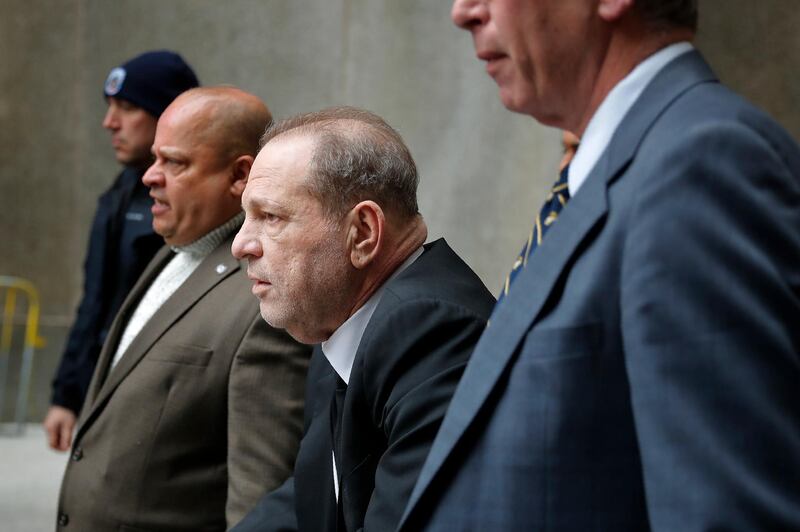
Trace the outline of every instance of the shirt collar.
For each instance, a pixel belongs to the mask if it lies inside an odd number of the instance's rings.
[[[337,328],[329,338],[321,344],[322,351],[339,376],[345,383],[349,384],[349,379],[356,353],[365,330],[383,294],[385,287],[404,270],[422,255],[424,248],[420,247],[413,253],[399,266],[382,286],[368,299],[366,303],[341,325]]]
[[[646,87],[667,64],[679,56],[692,50],[692,44],[684,41],[670,45],[658,51],[640,63],[610,91],[591,119],[580,141],[579,147],[569,167],[568,181],[570,196],[574,196],[606,149],[620,123]]]
[[[223,224],[212,230],[196,240],[183,246],[171,246],[172,250],[177,253],[187,253],[191,255],[203,257],[209,254],[215,249],[229,236],[241,226],[244,220],[244,212],[240,212]]]

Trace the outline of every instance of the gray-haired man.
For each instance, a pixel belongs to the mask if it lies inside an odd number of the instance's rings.
[[[464,365],[484,327],[494,300],[477,277],[442,240],[423,246],[428,232],[416,204],[417,169],[401,137],[378,116],[352,108],[337,108],[291,118],[268,129],[242,199],[247,217],[232,247],[235,256],[248,260],[248,271],[265,320],[305,343],[322,343],[313,353],[307,386],[306,427],[292,478],[277,491],[266,496],[236,530],[297,530],[315,532],[342,530],[392,530],[396,525]]]
[[[565,176],[542,211],[522,264],[469,363],[413,494],[402,530],[615,531],[800,530],[800,285],[800,149],[775,122],[721,85],[691,43],[697,22],[697,0],[456,0],[451,13],[456,24],[471,33],[477,55],[497,84],[505,107],[577,134],[581,142]]]

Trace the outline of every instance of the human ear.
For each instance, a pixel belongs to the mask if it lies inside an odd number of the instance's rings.
[[[230,190],[233,195],[237,197],[242,197],[254,159],[251,155],[241,155],[232,163],[230,177]]]
[[[348,227],[347,232],[347,241],[351,262],[356,269],[362,269],[368,266],[373,261],[380,251],[383,239],[383,232],[385,224],[385,216],[379,205],[372,201],[368,200],[359,203],[348,213],[347,218]]]
[[[624,15],[631,10],[634,4],[635,0],[599,0],[598,5],[598,14],[603,21],[608,22],[613,22],[619,20]]]

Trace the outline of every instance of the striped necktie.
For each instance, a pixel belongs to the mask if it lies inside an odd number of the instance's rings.
[[[535,220],[527,241],[522,248],[509,273],[497,301],[498,305],[508,293],[511,285],[517,276],[527,265],[529,258],[533,252],[541,243],[546,233],[555,221],[569,199],[568,180],[568,170],[569,166],[565,166],[562,170],[558,179],[548,195]]]

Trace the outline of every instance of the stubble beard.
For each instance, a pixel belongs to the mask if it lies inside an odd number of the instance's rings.
[[[350,280],[352,267],[342,256],[341,251],[327,244],[312,256],[303,271],[294,273],[306,281],[287,294],[275,293],[271,304],[267,303],[268,294],[260,302],[261,317],[272,327],[284,329],[294,338],[301,343],[312,344],[326,340],[335,329],[347,319]],[[280,280],[271,278],[274,282],[271,291],[277,292],[276,286],[285,286]]]

